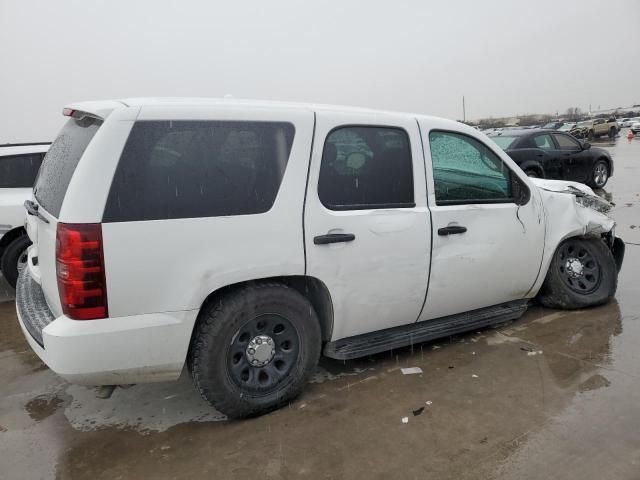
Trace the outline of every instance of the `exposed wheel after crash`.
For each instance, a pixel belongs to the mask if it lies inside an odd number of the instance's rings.
[[[321,355],[344,361],[519,318],[533,299],[557,308],[583,308],[608,302],[614,295],[625,249],[608,214],[611,205],[582,183],[548,180],[542,164],[518,165],[484,134],[461,123],[423,115],[371,111],[346,107],[211,99],[128,99],[71,104],[62,111],[68,119],[44,160],[31,198],[26,201],[28,237],[33,241],[17,281],[16,305],[20,325],[30,346],[49,367],[70,382],[88,385],[114,385],[176,380],[187,364],[195,386],[207,402],[232,419],[263,414],[290,402],[303,391]],[[561,150],[563,140],[576,156],[591,158],[588,144],[546,133],[534,145]],[[593,170],[584,168],[580,178],[588,182]]]

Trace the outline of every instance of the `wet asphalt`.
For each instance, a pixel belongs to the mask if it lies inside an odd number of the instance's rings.
[[[611,151],[617,170],[602,194],[614,202],[618,233],[628,244],[615,302],[600,308],[570,312],[531,307],[521,320],[501,326],[346,363],[324,359],[302,396],[287,407],[264,417],[242,421],[229,421],[201,401],[185,373],[178,382],[144,385],[116,390],[109,400],[98,400],[93,389],[67,384],[45,367],[30,350],[17,324],[11,289],[0,280],[0,302],[0,479],[65,479],[192,478],[241,479],[247,478],[402,479],[640,479],[640,470],[640,230],[640,136],[631,142],[623,138],[593,144]],[[423,374],[402,375],[401,367],[421,367]]]

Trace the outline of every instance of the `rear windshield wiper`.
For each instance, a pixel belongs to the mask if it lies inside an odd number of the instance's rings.
[[[39,207],[37,204],[30,200],[25,200],[24,205],[29,215],[35,216],[40,219],[47,224],[50,223],[48,219],[43,216],[39,211]]]

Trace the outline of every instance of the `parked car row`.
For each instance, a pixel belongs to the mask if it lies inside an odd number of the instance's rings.
[[[584,183],[594,188],[603,188],[614,171],[614,163],[609,152],[603,149],[592,147],[590,143],[577,140],[570,134],[559,131],[538,129],[540,130],[521,130],[497,132],[489,135],[520,167],[529,177],[547,178],[569,180]]]
[[[561,132],[534,130],[492,137],[508,154],[479,131],[457,122],[427,116],[314,105],[223,100],[131,99],[70,104],[63,112],[69,118],[44,159],[31,197],[26,202],[26,230],[33,243],[18,277],[16,303],[19,323],[32,350],[53,370],[71,382],[90,385],[119,385],[177,379],[186,363],[201,397],[231,418],[259,415],[285,404],[303,390],[321,354],[344,361],[518,318],[534,297],[548,307],[572,309],[604,304],[614,297],[625,245],[614,233],[614,221],[606,214],[611,205],[580,183],[530,178],[524,172],[556,172],[599,186],[614,172],[611,158]],[[546,158],[518,168],[519,152],[527,150]]]

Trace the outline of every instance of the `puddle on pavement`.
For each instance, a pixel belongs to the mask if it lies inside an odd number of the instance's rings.
[[[0,478],[170,478],[202,475],[220,478],[320,476],[345,479],[360,478],[364,473],[376,478],[395,478],[400,470],[405,478],[525,478],[533,475],[538,478],[635,479],[640,468],[640,416],[636,415],[640,397],[640,290],[640,247],[628,246],[615,303],[589,310],[562,312],[532,307],[522,319],[508,325],[349,362],[323,360],[304,394],[289,406],[264,417],[243,421],[227,421],[202,401],[186,376],[173,383],[141,385],[125,390],[117,389],[110,400],[96,399],[94,389],[68,385],[46,369],[29,350],[16,323],[12,303],[0,303]],[[602,195],[617,203],[618,234],[630,242],[640,243],[640,230],[628,228],[638,224],[640,188],[633,179],[640,177],[640,142],[611,148],[617,170]],[[423,375],[402,375],[399,367],[422,367]]]

